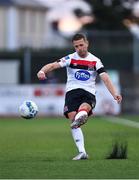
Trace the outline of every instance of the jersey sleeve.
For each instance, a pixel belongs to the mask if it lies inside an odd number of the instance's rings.
[[[68,56],[66,56],[58,60],[58,64],[59,63],[61,67],[66,67],[70,65],[71,59],[69,54]]]
[[[100,74],[104,72],[106,72],[103,64],[100,59],[98,59],[96,65],[96,70],[98,74]]]

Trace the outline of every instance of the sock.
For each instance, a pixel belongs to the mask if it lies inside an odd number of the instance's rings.
[[[84,138],[81,128],[77,128],[75,129],[71,129],[72,135],[75,143],[77,147],[79,152],[83,152],[86,153],[84,145]]]
[[[88,115],[87,111],[83,110],[81,110],[76,114],[75,119],[75,120],[79,118],[80,116],[84,115]]]

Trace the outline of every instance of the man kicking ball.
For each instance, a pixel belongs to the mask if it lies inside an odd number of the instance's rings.
[[[47,73],[56,69],[66,67],[67,69],[67,79],[66,90],[64,110],[64,114],[67,118],[71,120],[71,130],[74,141],[78,149],[79,154],[72,159],[77,160],[88,159],[88,155],[86,152],[84,144],[84,138],[83,133],[80,126],[86,123],[88,118],[92,113],[92,111],[95,106],[96,102],[95,93],[96,93],[95,84],[97,74],[98,74],[117,103],[121,103],[122,99],[121,95],[117,91],[105,70],[101,60],[89,52],[88,53],[88,48],[89,42],[84,34],[75,34],[72,39],[72,43],[74,48],[75,48],[75,52],[64,57],[52,63],[46,65],[41,68],[37,75],[40,80],[46,79]]]

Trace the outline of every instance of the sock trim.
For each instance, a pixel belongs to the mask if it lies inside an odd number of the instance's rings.
[[[79,109],[78,112],[78,113],[82,111],[83,111],[87,112],[88,115],[88,112],[87,110],[82,108],[83,109]]]

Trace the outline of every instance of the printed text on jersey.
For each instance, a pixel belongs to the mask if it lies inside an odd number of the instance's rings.
[[[90,77],[90,73],[88,71],[80,70],[75,73],[75,78],[78,80],[85,81],[89,79]]]

